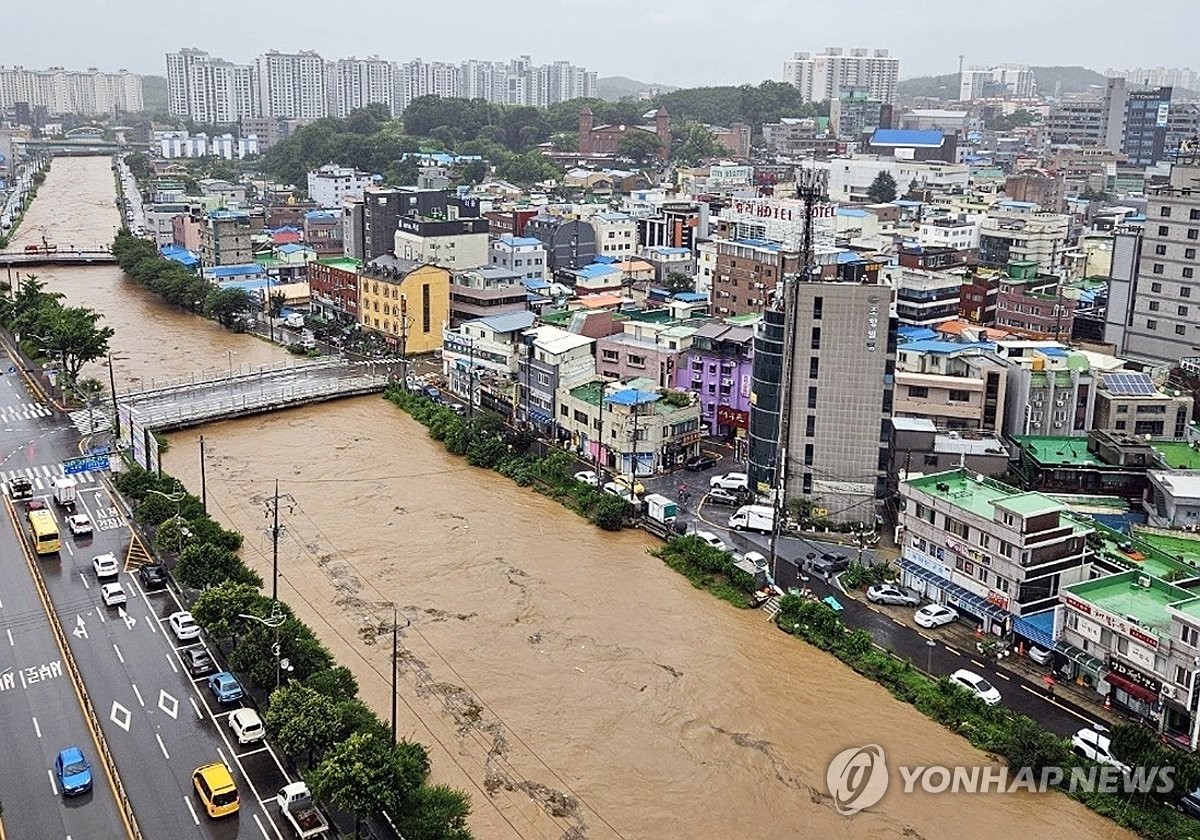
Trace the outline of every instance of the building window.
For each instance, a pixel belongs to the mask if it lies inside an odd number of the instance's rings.
[[[1177,308],[1177,312],[1179,316],[1188,316],[1188,306],[1184,305],[1178,305]]]
[[[1168,206],[1163,206],[1160,210],[1160,217],[1165,218],[1169,218],[1171,215],[1171,208]]]
[[[807,407],[810,409],[817,409],[817,388],[811,385],[808,389]]]
[[[1197,240],[1200,236],[1200,229],[1190,228],[1187,232],[1187,239],[1192,240]]]
[[[1185,259],[1195,259],[1196,255],[1196,248],[1186,248],[1184,253]]]
[[[1160,303],[1157,301],[1150,301],[1148,304],[1149,311],[1155,312],[1159,311],[1160,307]]]
[[[809,378],[814,379],[818,377],[819,373],[819,358],[811,358],[810,363]]]
[[[1151,285],[1151,293],[1158,293],[1162,291],[1162,284],[1159,282],[1152,282]]]
[[[928,398],[929,393],[927,387],[921,386],[908,386],[908,394],[909,398],[918,399]]]
[[[1157,321],[1153,319],[1148,319],[1146,323],[1147,329],[1152,330],[1157,330]]]
[[[431,332],[431,292],[430,285],[427,283],[422,285],[422,329],[425,334]]]
[[[1186,325],[1175,325],[1175,334],[1182,336],[1186,334]]]
[[[1161,256],[1165,256],[1167,251],[1166,245],[1159,244],[1155,246],[1155,254]]]
[[[821,296],[814,297],[813,310],[813,320],[821,320],[823,313],[823,297]]]
[[[806,418],[805,434],[807,438],[815,436],[815,416],[809,414]]]
[[[815,350],[820,348],[821,336],[821,328],[818,326],[813,326],[811,332],[810,348]]]
[[[970,393],[965,390],[952,389],[948,391],[948,399],[952,402],[970,402]]]
[[[1184,278],[1191,279],[1194,273],[1194,269],[1191,267],[1184,267],[1182,270],[1182,275]],[[1181,295],[1184,291],[1188,294],[1184,296],[1190,295],[1190,289],[1185,288],[1181,290]]]
[[[804,464],[807,466],[812,466],[814,458],[814,444],[806,444],[804,452]]]
[[[1155,274],[1164,274],[1164,265],[1160,263],[1153,263],[1152,266],[1152,272]]]
[[[1185,625],[1181,627],[1180,639],[1183,643],[1193,647],[1200,647],[1200,633],[1195,626]]]
[[[1191,296],[1191,288],[1187,286],[1181,286],[1179,291],[1180,297],[1187,298]],[[1185,276],[1190,276],[1189,274]]]
[[[1127,429],[1127,421],[1123,420],[1118,421],[1114,424],[1114,428],[1119,431],[1123,431]]]
[[[965,523],[947,516],[945,530],[963,539],[968,538],[969,529]]]
[[[1169,236],[1169,227],[1165,225],[1160,225],[1158,228],[1158,235],[1161,237],[1165,237]]]

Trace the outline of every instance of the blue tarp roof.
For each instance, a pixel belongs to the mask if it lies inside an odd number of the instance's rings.
[[[619,405],[638,405],[655,402],[660,399],[660,395],[654,391],[650,390],[638,390],[631,388],[613,393],[605,397],[605,401],[611,403]]]
[[[614,264],[618,261],[617,258],[607,255],[596,255],[593,260],[593,264]]]
[[[708,295],[694,292],[678,292],[673,296],[675,300],[690,303],[700,303],[708,301]]]
[[[338,216],[331,212],[323,210],[313,210],[305,213],[305,220],[312,222],[333,222],[338,220]]]
[[[243,264],[223,266],[216,266],[207,270],[210,275],[217,279],[250,277],[265,274],[263,267],[256,263]]]
[[[178,263],[186,267],[192,268],[199,264],[199,260],[197,256],[188,250],[177,245],[167,245],[160,249],[162,256]]]
[[[691,254],[691,250],[687,248],[667,246],[652,246],[646,249],[646,250],[652,253],[667,255],[674,255]]]
[[[943,131],[932,130],[876,129],[871,139],[871,145],[919,146],[934,147],[940,147],[944,141]]]
[[[906,351],[936,353],[949,353],[975,347],[986,349],[993,349],[994,345],[986,342],[974,343],[963,343],[933,339],[908,341],[899,348]]]
[[[619,269],[610,264],[593,263],[574,270],[573,273],[579,277],[587,279],[597,278],[620,273]]]
[[[733,240],[737,243],[753,247],[765,248],[774,251],[778,251],[780,247],[780,243],[774,242],[768,240],[751,238]]]
[[[536,278],[523,278],[521,282],[528,291],[540,291],[546,289],[550,286],[550,283],[542,279]]]
[[[908,326],[901,326],[897,328],[897,335],[899,339],[905,342],[913,342],[936,339],[937,335],[936,331],[926,327]]]
[[[840,207],[835,210],[837,216],[853,217],[858,218],[868,216],[868,212],[859,208]]]
[[[305,250],[305,246],[293,243],[289,243],[281,246],[277,249],[280,253],[286,254],[290,254]]]

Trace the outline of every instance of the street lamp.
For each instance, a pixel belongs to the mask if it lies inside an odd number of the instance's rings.
[[[186,497],[186,493],[180,485],[179,489],[172,493],[167,493],[152,489],[148,490],[147,493],[161,496],[169,502],[176,505],[176,514],[172,519],[176,524],[180,531],[180,537],[177,550],[182,552],[184,539],[189,535],[186,530],[182,525],[181,504],[182,500]],[[179,484],[178,479],[176,479],[176,484]]]
[[[936,646],[936,642],[931,639],[926,640],[927,654],[927,674],[932,675],[932,651]]]
[[[110,351],[107,355],[107,364],[110,382],[110,391],[114,416],[114,437],[118,442],[121,436],[121,432],[118,402],[115,384],[114,361],[124,361],[128,357],[114,356]]]
[[[281,649],[279,637],[280,633],[280,628],[287,619],[280,609],[278,602],[274,602],[271,615],[265,618],[251,614],[238,614],[239,618],[255,621],[275,631],[275,639],[272,650],[277,662],[276,675],[276,691],[281,686],[281,675],[283,671],[292,672],[294,668],[289,661],[281,656]]]

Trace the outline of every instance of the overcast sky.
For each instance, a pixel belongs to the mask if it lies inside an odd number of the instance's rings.
[[[599,0],[518,0],[514,3],[455,0],[433,3],[410,0],[291,0],[285,3],[221,0],[197,3],[138,0],[39,0],[21,3],[7,16],[0,62],[8,66],[118,69],[165,75],[165,52],[191,45],[240,64],[267,50],[315,49],[327,59],[374,54],[392,60],[506,59],[528,53],[537,64],[564,58],[600,73],[674,85],[731,84],[780,78],[783,61],[797,51],[817,52],[828,46],[885,48],[901,59],[901,77],[956,72],[961,52],[967,65],[1008,62],[1041,65],[1082,65],[1095,69],[1196,64],[1194,41],[1200,14],[1193,0],[1152,0],[1144,7],[1069,0],[984,0],[956,5],[870,0],[818,4],[795,0]],[[1134,18],[1142,8],[1147,11],[1144,25]]]

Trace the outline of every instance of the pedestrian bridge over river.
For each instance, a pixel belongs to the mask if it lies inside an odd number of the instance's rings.
[[[149,469],[158,469],[158,449],[153,434],[342,398],[380,392],[399,377],[399,364],[394,362],[350,362],[337,357],[314,361],[266,366],[251,370],[200,373],[188,378],[153,384],[151,388],[135,392],[118,393],[116,397],[120,436],[123,445],[130,448],[136,461]]]
[[[0,267],[31,267],[57,265],[115,264],[116,260],[108,246],[73,246],[68,248],[56,247],[52,250],[40,249],[36,251],[0,251]]]

